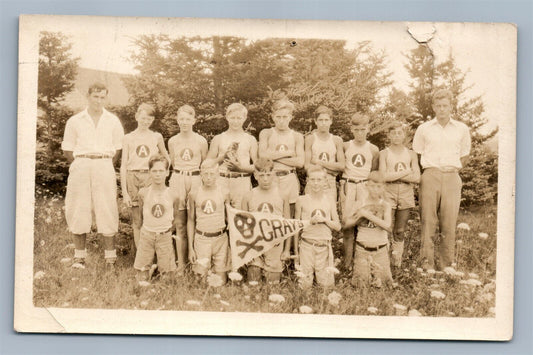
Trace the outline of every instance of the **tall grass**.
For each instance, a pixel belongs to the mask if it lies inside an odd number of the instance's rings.
[[[305,305],[311,308],[313,313],[357,315],[404,315],[418,312],[424,316],[494,317],[495,293],[496,243],[496,206],[487,206],[471,210],[461,210],[458,223],[467,223],[470,230],[458,229],[457,235],[456,270],[464,274],[425,273],[418,269],[415,261],[419,251],[419,216],[414,210],[409,225],[408,239],[402,269],[395,271],[393,287],[373,288],[355,288],[350,285],[350,275],[344,272],[337,275],[334,289],[325,290],[317,286],[305,291],[300,289],[295,275],[287,266],[281,283],[277,285],[260,284],[252,286],[244,282],[229,282],[224,286],[215,288],[200,282],[188,271],[183,277],[158,277],[145,288],[137,283],[133,266],[132,239],[126,210],[121,210],[121,219],[117,241],[118,260],[114,270],[107,270],[104,265],[102,243],[96,234],[88,234],[88,255],[86,269],[72,269],[73,245],[64,220],[64,201],[59,197],[50,197],[39,197],[36,202],[34,246],[34,305],[38,307],[60,307],[126,309],[226,311],[290,313],[300,312],[300,307]],[[340,262],[342,245],[341,238],[336,237],[333,245],[336,264]],[[341,298],[338,304],[327,299],[332,291],[339,293]],[[276,302],[277,297],[269,298],[273,294],[282,295],[284,300]]]

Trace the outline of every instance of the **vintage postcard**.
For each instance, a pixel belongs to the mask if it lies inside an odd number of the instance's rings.
[[[392,338],[482,340],[510,340],[513,333],[515,147],[517,28],[511,24],[483,23],[430,23],[102,17],[24,15],[20,17],[15,296],[14,329],[20,332],[159,334],[346,338]]]

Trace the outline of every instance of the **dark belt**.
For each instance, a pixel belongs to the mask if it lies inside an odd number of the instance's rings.
[[[291,169],[287,170],[282,170],[274,171],[275,175],[279,177],[288,175],[292,173],[296,173],[296,170],[294,169]]]
[[[217,232],[203,232],[197,229],[195,229],[195,233],[202,236],[207,237],[217,237],[225,233],[226,231],[226,229],[223,229]]]
[[[385,244],[375,247],[367,247],[363,244],[357,241],[356,240],[356,245],[360,246],[361,247],[365,250],[370,252],[374,252],[379,250],[387,246],[387,244]]]
[[[301,240],[313,246],[321,247],[325,247],[329,245],[329,241],[322,241],[324,240],[318,241],[312,240],[305,238],[301,238]]]
[[[102,154],[82,154],[80,155],[76,155],[75,158],[80,158],[97,159],[110,159],[113,157],[108,155]]]
[[[219,173],[221,177],[230,178],[248,177],[251,176],[251,173],[232,172],[221,172]]]
[[[198,170],[189,171],[173,169],[173,172],[183,175],[192,176],[196,176],[200,175],[200,171]]]
[[[399,180],[394,180],[396,181],[391,181],[387,183],[396,184],[409,184],[411,183]]]
[[[348,182],[352,183],[357,184],[364,182],[368,181],[366,180],[368,179],[357,180],[357,179],[341,177],[340,179],[345,181]]]
[[[147,169],[136,169],[132,170],[128,170],[128,172],[138,172],[145,173],[150,171]]]

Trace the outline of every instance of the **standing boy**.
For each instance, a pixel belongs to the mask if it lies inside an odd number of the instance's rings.
[[[352,286],[368,285],[374,285],[380,288],[383,283],[389,284],[393,281],[390,268],[388,232],[391,232],[391,206],[384,198],[384,185],[382,175],[378,172],[372,172],[366,185],[367,193],[364,199],[357,201],[354,214],[344,219],[344,228],[350,228],[358,224],[358,233],[356,243],[352,282]]]
[[[137,197],[139,190],[144,187],[150,185],[150,176],[148,163],[151,157],[160,154],[168,159],[168,156],[162,135],[149,129],[154,119],[154,106],[143,102],[138,108],[135,118],[138,124],[136,129],[132,132],[124,136],[120,173],[123,201],[131,209],[132,223],[135,247],[138,246],[141,224],[141,213]]]
[[[114,237],[118,230],[117,186],[114,164],[118,152],[122,147],[122,142],[124,134],[120,119],[103,108],[109,90],[102,84],[97,83],[90,86],[88,90],[88,108],[72,117],[66,123],[62,148],[67,159],[70,164],[65,203],[65,214],[68,227],[73,236],[75,246],[73,267],[84,268],[87,254],[86,247],[86,234],[91,231],[93,211],[95,216],[97,231],[103,235],[106,265],[114,265],[116,258],[116,252],[114,244]]]
[[[343,142],[341,138],[330,133],[330,129],[332,122],[332,111],[328,107],[320,106],[316,111],[315,123],[317,128],[314,132],[305,137],[305,168],[307,169],[312,165],[316,165],[320,166],[326,170],[327,174],[326,184],[325,188],[328,194],[335,201],[337,201],[337,192],[336,177],[338,173],[344,171],[345,159],[343,148]]]
[[[187,221],[186,204],[189,194],[197,189],[201,182],[200,175],[200,164],[206,157],[208,149],[208,144],[205,138],[193,131],[193,126],[196,121],[194,108],[188,105],[182,105],[177,112],[177,122],[180,128],[180,132],[169,139],[168,144],[171,162],[173,169],[169,184],[174,193],[180,197],[180,202],[176,226],[176,245],[178,260],[178,272],[182,273],[185,268],[187,257],[187,245],[188,247],[186,228]]]
[[[187,231],[189,252],[189,260],[193,266],[193,271],[202,276],[206,276],[209,270],[220,276],[225,284],[227,278],[227,272],[230,268],[230,259],[228,235],[226,229],[226,212],[225,203],[229,203],[229,194],[217,184],[219,169],[217,162],[212,159],[205,159],[201,165],[201,184],[197,190],[190,193],[188,203]]]
[[[401,122],[395,121],[390,125],[388,137],[391,144],[379,154],[379,170],[385,181],[385,196],[387,200],[391,205],[393,218],[391,258],[392,266],[400,268],[404,249],[405,232],[411,209],[415,206],[413,183],[418,183],[420,179],[420,172],[418,162],[418,158],[415,152],[406,148],[404,144],[405,140],[405,133],[404,128]]]
[[[242,209],[246,211],[253,211],[269,213],[279,215],[290,219],[290,209],[288,199],[280,194],[278,186],[273,183],[274,177],[272,161],[261,158],[255,164],[254,178],[258,181],[258,186],[244,196],[242,204]],[[268,282],[275,283],[279,283],[283,267],[282,262],[282,253],[284,258],[288,258],[289,254],[289,244],[279,243],[266,252],[262,255],[252,260],[248,266],[247,275],[248,281],[260,281],[261,277],[261,269],[265,270],[265,277]]]
[[[231,204],[234,208],[240,209],[243,196],[252,189],[251,176],[254,170],[253,163],[256,159],[257,155],[257,142],[255,138],[243,130],[243,125],[247,117],[247,110],[245,106],[239,103],[233,103],[226,108],[226,118],[229,127],[226,131],[214,137],[207,155],[208,159],[215,159],[217,164],[221,164],[219,173],[220,175],[220,185],[229,192]]]
[[[467,162],[471,146],[471,140],[468,127],[464,123],[451,119],[452,109],[452,93],[448,90],[439,90],[434,93],[432,100],[432,105],[436,118],[422,124],[416,130],[413,141],[413,150],[421,155],[421,163],[423,170],[420,182],[420,190],[419,197],[420,201],[422,230],[421,241],[421,248],[422,268],[427,269],[434,269],[435,265],[434,254],[434,246],[432,238],[435,234],[438,225],[442,239],[438,250],[439,262],[436,267],[441,270],[449,266],[454,262],[455,244],[455,232],[461,197],[462,182],[458,172]]]
[[[175,256],[171,233],[172,227],[176,220],[176,216],[178,209],[179,197],[173,193],[171,189],[165,185],[165,180],[169,173],[169,162],[167,158],[161,155],[157,155],[150,158],[148,163],[150,178],[151,182],[149,186],[141,188],[138,193],[139,208],[142,212],[141,219],[142,226],[140,230],[140,236],[134,266],[138,273],[140,280],[146,280],[154,258],[154,253],[156,254],[158,270],[162,274],[175,271],[176,269]]]
[[[306,288],[312,286],[313,280],[313,276],[316,276],[317,283],[323,287],[330,287],[334,285],[334,273],[326,269],[333,266],[333,256],[331,244],[332,234],[332,230],[339,231],[341,227],[337,213],[335,201],[328,197],[323,188],[326,177],[326,173],[321,167],[313,166],[308,171],[307,183],[309,187],[308,194],[298,197],[296,203],[295,218],[305,220],[310,220],[311,224],[303,229],[299,246],[299,263],[304,276],[300,278],[301,287]]]
[[[274,172],[277,177],[277,181],[281,194],[288,196],[291,207],[291,217],[294,216],[295,203],[298,196],[300,187],[298,178],[296,174],[296,169],[303,167],[305,158],[304,147],[304,140],[302,134],[289,128],[289,124],[293,117],[294,106],[289,100],[281,100],[274,103],[272,110],[272,117],[275,124],[274,128],[268,128],[261,131],[259,137],[259,153],[260,157],[274,161]]]
[[[367,141],[367,135],[369,131],[369,118],[366,114],[356,113],[351,117],[351,131],[354,139],[344,143],[345,167],[343,174],[341,178],[340,191],[341,210],[343,217],[353,215],[355,202],[365,197],[365,184],[371,171],[378,169],[379,149],[374,145]],[[354,228],[344,228],[343,234],[344,262],[345,269],[351,269],[353,261],[354,247]]]

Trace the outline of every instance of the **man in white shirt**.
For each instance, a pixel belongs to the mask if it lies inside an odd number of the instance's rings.
[[[65,214],[68,228],[72,232],[75,246],[73,267],[84,268],[87,254],[86,247],[86,234],[91,231],[93,212],[97,228],[97,232],[103,235],[106,265],[113,266],[116,260],[116,252],[114,244],[114,237],[118,230],[117,184],[115,171],[113,163],[122,147],[122,142],[124,134],[123,128],[118,117],[104,109],[104,104],[109,90],[102,84],[96,83],[89,87],[87,96],[88,106],[85,110],[71,117],[66,123],[62,148],[67,159],[70,163],[65,202]]]
[[[424,269],[435,269],[434,238],[437,225],[439,227],[441,239],[437,251],[438,259],[437,268],[441,270],[454,263],[455,241],[455,232],[461,197],[462,182],[458,172],[467,163],[470,152],[471,142],[469,129],[464,123],[451,119],[452,107],[452,93],[448,90],[439,90],[434,93],[432,100],[432,107],[437,117],[422,124],[417,128],[413,141],[413,150],[419,154],[423,172],[420,183],[419,197],[421,210],[421,251],[422,265]]]

